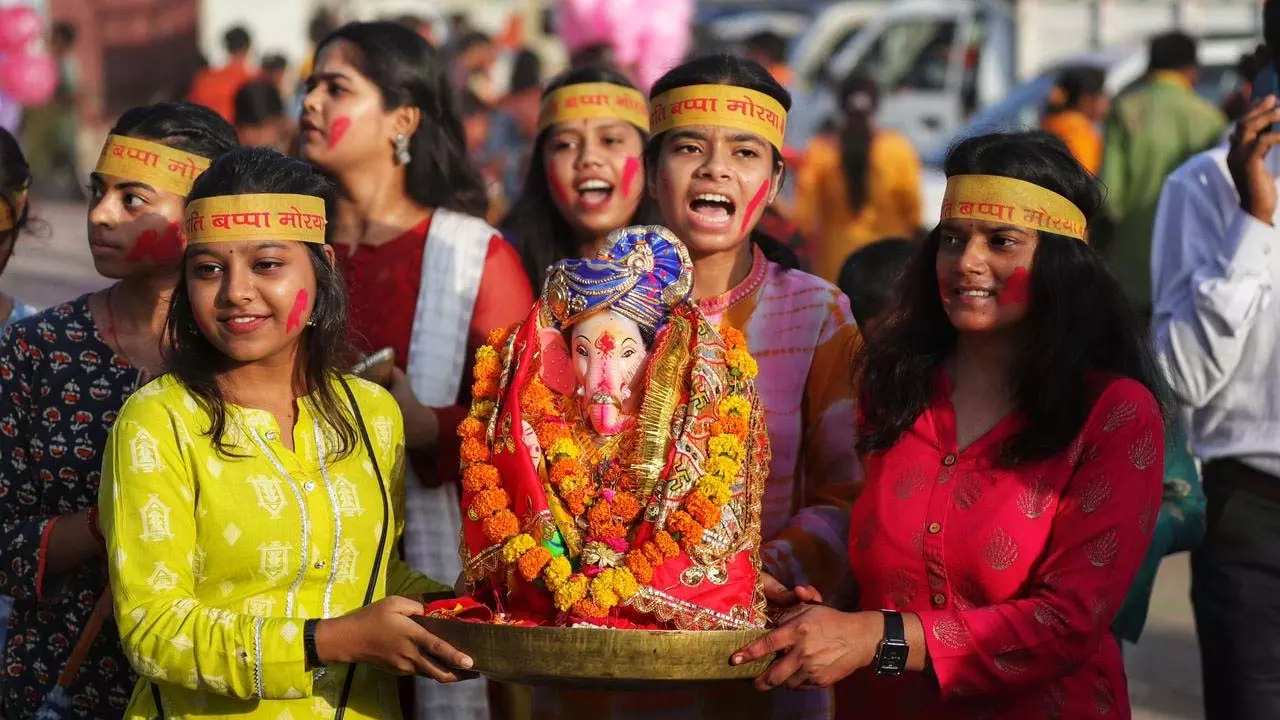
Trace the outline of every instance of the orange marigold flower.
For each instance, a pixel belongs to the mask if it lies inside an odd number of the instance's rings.
[[[515,326],[514,325],[509,328],[505,327],[496,328],[489,333],[487,339],[487,344],[499,350],[505,343]]]
[[[462,480],[464,490],[468,492],[479,492],[488,488],[498,488],[500,478],[497,470],[494,466],[484,463],[476,463],[469,466],[463,471]]]
[[[570,433],[568,428],[563,422],[555,421],[545,421],[538,424],[535,430],[540,444],[544,447],[549,448],[557,440],[570,437]]]
[[[624,523],[629,523],[639,515],[641,508],[639,501],[630,493],[620,492],[615,495],[612,505],[612,512],[616,516]]]
[[[479,493],[473,498],[469,507],[468,515],[473,521],[485,518],[498,511],[509,507],[509,499],[505,490],[498,488],[490,488]]]
[[[496,379],[484,378],[478,378],[472,386],[473,397],[480,398],[495,398],[499,395],[500,389]]]
[[[680,553],[679,546],[671,535],[665,531],[658,531],[654,537],[654,541],[661,553],[664,559],[669,559],[677,557]],[[654,563],[655,566],[661,563]]]
[[[727,348],[733,349],[742,347],[746,345],[745,335],[739,330],[727,325],[723,325],[719,328],[719,332]]]
[[[540,381],[536,380],[527,384],[521,391],[521,406],[524,411],[532,415],[542,415],[549,414],[554,408],[554,399],[549,389]]]
[[[667,526],[674,532],[680,534],[679,545],[689,551],[702,541],[703,527],[684,511],[674,511],[668,518]]]
[[[603,618],[608,616],[608,610],[592,600],[588,599],[583,599],[574,604],[572,610],[573,614],[583,617],[594,618]]]
[[[463,461],[467,463],[476,463],[487,462],[489,459],[489,450],[485,443],[477,439],[469,438],[462,442],[460,450],[460,456]]]
[[[457,431],[458,436],[464,438],[481,438],[485,432],[486,428],[485,424],[475,417],[466,417],[459,425]]]
[[[649,565],[655,568],[661,565],[666,559],[664,552],[656,542],[646,542],[640,549],[645,559]]]
[[[570,476],[582,474],[583,468],[580,461],[576,458],[564,458],[552,464],[551,473],[551,482],[557,486]],[[545,445],[542,447],[549,447]]]
[[[478,357],[475,363],[474,370],[474,377],[481,379],[492,380],[497,381],[500,377],[502,369],[499,361],[490,357]]]
[[[748,431],[748,422],[746,418],[735,416],[722,417],[715,425],[719,428],[717,434],[725,433],[737,436],[741,439],[745,437]]]
[[[586,490],[584,486],[562,494],[562,498],[567,507],[572,515],[577,516],[582,515],[586,510]]]
[[[524,579],[531,582],[536,579],[552,558],[551,552],[540,544],[522,555],[518,561],[518,569]]]
[[[653,568],[643,552],[634,552],[627,553],[626,562],[627,567],[635,577],[638,582],[645,585],[653,579]]]
[[[685,502],[686,511],[696,522],[704,528],[716,527],[719,523],[721,514],[720,509],[699,491],[695,490],[688,497]]]
[[[594,503],[588,511],[589,531],[592,536],[603,538],[616,538],[625,537],[626,529],[615,517],[611,503],[601,500]]]
[[[483,531],[487,539],[493,544],[504,543],[508,538],[519,533],[519,521],[510,510],[502,509],[484,520],[482,526]]]

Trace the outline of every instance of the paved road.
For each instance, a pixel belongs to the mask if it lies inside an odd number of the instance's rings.
[[[1195,720],[1201,717],[1199,664],[1188,596],[1189,566],[1186,554],[1167,559],[1158,576],[1149,621],[1141,645],[1125,648],[1135,720]],[[48,305],[104,286],[107,282],[95,274],[85,243],[85,212],[81,205],[37,203],[34,207],[49,226],[49,236],[21,239],[15,256],[0,283],[0,289],[34,304]]]

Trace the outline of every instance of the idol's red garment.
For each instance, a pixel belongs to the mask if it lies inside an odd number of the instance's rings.
[[[405,371],[421,280],[423,256],[430,224],[429,218],[398,237],[379,246],[335,246],[350,299],[349,339],[360,352],[370,353],[389,346],[396,350],[396,366]],[[468,329],[467,357],[457,405],[436,409],[439,425],[439,440],[433,452],[408,452],[408,460],[418,478],[427,486],[436,486],[457,480],[460,441],[455,430],[468,413],[474,351],[485,342],[491,329],[519,322],[533,303],[533,293],[518,254],[500,235],[494,235],[489,242],[484,268]]]
[[[957,452],[950,379],[940,372],[931,404],[891,450],[864,458],[867,482],[852,511],[850,555],[863,609],[891,609],[917,613],[923,622],[931,670],[883,679],[865,668],[840,687],[837,717],[1023,720],[1104,718],[1122,720],[1131,716],[1120,650],[1109,629],[1147,549],[1161,500],[1164,432],[1160,408],[1151,394],[1134,380],[1099,377],[1089,384],[1096,401],[1073,445],[1053,458],[1011,469],[994,466],[1001,442],[1019,430],[1023,419],[1013,413],[963,452]]]

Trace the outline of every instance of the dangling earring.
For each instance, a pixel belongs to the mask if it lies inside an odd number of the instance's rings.
[[[306,326],[310,327],[314,327],[315,324],[315,320],[313,315],[312,317],[310,317],[306,323]]]
[[[403,134],[399,134],[394,138],[395,152],[395,159],[398,165],[408,165],[411,161],[411,157],[409,151],[409,139]]]

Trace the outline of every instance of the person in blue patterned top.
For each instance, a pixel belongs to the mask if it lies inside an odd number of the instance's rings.
[[[13,253],[18,236],[27,228],[30,213],[27,198],[31,177],[27,161],[16,139],[6,130],[0,127],[0,275],[4,272]],[[37,309],[0,292],[0,328],[7,324],[35,314]],[[4,637],[5,603],[0,599],[0,644]]]
[[[14,599],[0,669],[0,718],[32,718],[53,693],[70,699],[64,717],[114,720],[123,714],[136,680],[122,649],[115,621],[107,618],[95,638],[85,627],[107,585],[107,565],[96,513],[103,449],[120,407],[135,388],[163,371],[161,336],[186,239],[178,232],[186,195],[195,176],[214,159],[237,146],[234,129],[209,109],[185,103],[161,103],[126,111],[113,128],[94,174],[88,214],[89,247],[98,273],[117,281],[106,290],[86,295],[6,326],[0,336],[0,559],[0,593]],[[69,686],[54,693],[55,683],[82,635],[93,642]]]

